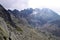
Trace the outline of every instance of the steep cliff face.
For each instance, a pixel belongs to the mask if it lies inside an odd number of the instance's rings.
[[[6,23],[10,23],[10,25],[13,25],[11,26],[16,27],[15,23],[13,22],[10,15],[8,11],[6,10],[5,9],[1,4],[0,7],[0,17],[4,18],[4,19]]]
[[[30,24],[29,26],[26,22],[24,22],[23,18],[22,20],[20,20],[13,15],[11,13],[11,16],[7,10],[5,10],[5,8],[0,5],[0,40],[60,40],[58,39],[54,36],[48,33],[48,34],[45,33],[40,31],[38,32],[39,31],[35,29],[31,27],[30,28]],[[22,24],[23,22],[24,24]],[[26,25],[24,25],[25,23]],[[21,22],[22,22],[22,23],[21,24]]]
[[[8,11],[4,9],[4,6],[3,8],[1,4],[0,7],[0,17],[4,18],[5,21],[8,21],[6,20],[11,21],[10,15]]]

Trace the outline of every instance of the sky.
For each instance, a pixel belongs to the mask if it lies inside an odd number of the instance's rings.
[[[20,10],[28,7],[28,0],[0,0],[0,4],[1,4],[7,9],[19,9]]]
[[[0,0],[0,4],[1,4],[7,9],[13,9],[11,10],[15,9],[22,10],[27,8],[31,8],[29,7],[34,8],[49,8],[56,12],[60,15],[60,0]]]

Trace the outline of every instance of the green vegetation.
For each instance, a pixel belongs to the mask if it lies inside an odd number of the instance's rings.
[[[22,32],[23,31],[20,27],[16,27],[16,30]]]
[[[0,27],[0,40],[4,40],[2,39],[7,40],[8,36],[8,32],[1,26]]]
[[[1,26],[0,25],[0,30],[4,36],[8,36],[8,34],[6,30]]]

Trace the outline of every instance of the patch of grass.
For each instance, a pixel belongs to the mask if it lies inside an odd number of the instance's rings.
[[[0,31],[2,35],[8,37],[8,34],[6,30],[1,26],[0,27]]]
[[[20,27],[16,27],[16,30],[22,32],[23,31]]]

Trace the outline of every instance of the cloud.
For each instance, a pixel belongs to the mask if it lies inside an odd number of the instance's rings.
[[[0,0],[0,4],[1,4],[7,9],[16,9],[20,10],[31,7],[33,8],[40,7],[38,8],[45,7],[49,8],[53,10],[59,14],[60,14],[60,0]]]
[[[29,0],[28,5],[30,6],[28,7],[37,8],[48,8],[53,10],[59,14],[60,16],[60,0]]]
[[[7,9],[19,9],[20,10],[28,7],[28,0],[0,0],[0,4],[1,4]]]
[[[60,8],[60,0],[29,0],[29,7],[35,8],[39,7],[40,8],[48,7],[46,8]]]

